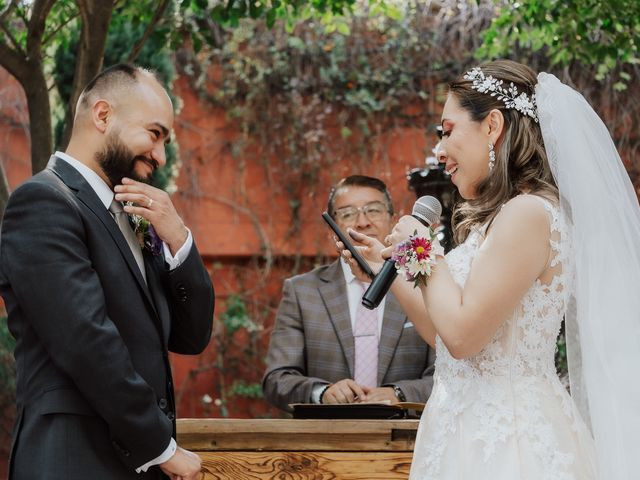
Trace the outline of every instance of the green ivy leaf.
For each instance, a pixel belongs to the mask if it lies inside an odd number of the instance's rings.
[[[277,14],[277,10],[274,6],[274,8],[269,9],[266,14],[266,23],[268,27],[269,28],[273,28],[274,25],[276,20]]]

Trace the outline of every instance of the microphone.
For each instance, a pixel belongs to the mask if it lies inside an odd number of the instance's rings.
[[[376,309],[389,290],[391,285],[397,276],[397,272],[395,266],[395,262],[389,257],[384,263],[380,271],[374,278],[369,287],[364,294],[362,298],[362,303],[367,309]],[[422,196],[414,204],[411,216],[415,218],[427,227],[439,222],[442,212],[442,207],[439,201],[433,196]]]

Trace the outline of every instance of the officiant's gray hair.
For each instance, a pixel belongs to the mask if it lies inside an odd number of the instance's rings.
[[[387,210],[390,215],[394,215],[394,209],[392,200],[386,184],[381,180],[377,178],[363,175],[352,175],[341,179],[337,184],[335,184],[331,189],[328,200],[327,210],[331,216],[335,218],[335,213],[334,204],[336,196],[345,188],[350,186],[371,188],[380,191],[384,196]]]

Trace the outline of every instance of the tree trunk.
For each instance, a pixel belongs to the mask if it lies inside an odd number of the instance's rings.
[[[22,84],[26,95],[29,114],[29,121],[30,141],[32,165],[32,173],[34,174],[44,169],[53,151],[53,140],[50,102],[48,89],[42,66],[38,62],[32,62],[39,64],[31,65],[31,75],[27,78],[23,79]]]
[[[114,0],[78,0],[77,4],[80,12],[82,26],[80,39],[78,45],[77,59],[75,67],[75,71],[69,103],[66,109],[64,130],[59,149],[65,149],[70,139],[72,130],[76,104],[80,94],[89,81],[98,74],[101,69],[108,30],[113,8]]]

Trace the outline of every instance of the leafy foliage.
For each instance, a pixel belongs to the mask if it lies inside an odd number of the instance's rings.
[[[260,330],[260,328],[251,318],[248,314],[246,304],[240,295],[232,295],[227,299],[226,306],[226,311],[221,315],[221,319],[225,328],[227,335],[231,336],[239,330],[241,329],[245,329],[250,333]]]
[[[226,27],[237,28],[243,19],[263,20],[268,28],[272,28],[279,19],[290,33],[298,22],[313,19],[318,20],[330,30],[338,30],[344,33],[348,33],[348,22],[345,15],[351,14],[358,3],[354,0],[272,0],[268,1],[260,0],[229,0],[215,3],[210,8],[206,0],[182,0],[179,6],[184,18],[187,22],[198,27],[189,29],[192,33],[197,31],[202,36],[198,38],[194,37],[196,51],[200,50],[203,42],[210,45],[215,44],[202,26],[210,22]],[[379,13],[392,17],[397,14],[396,4],[401,2],[390,0],[369,0],[365,3],[373,14]]]
[[[479,43],[479,38],[466,35],[467,23],[488,25],[492,9],[485,7],[469,7],[450,15],[446,9],[435,10],[421,1],[402,2],[394,18],[362,8],[356,9],[348,20],[349,36],[313,20],[300,22],[290,34],[282,23],[270,30],[256,22],[241,22],[237,28],[218,31],[220,45],[199,52],[180,51],[178,57],[179,67],[205,99],[225,110],[240,132],[232,147],[232,153],[241,159],[254,154],[265,165],[265,176],[270,188],[289,198],[294,220],[290,233],[295,233],[299,227],[297,212],[304,197],[313,195],[318,176],[325,172],[336,175],[331,166],[347,158],[357,159],[353,169],[365,168],[371,158],[380,153],[374,139],[395,128],[408,126],[429,129],[436,120],[429,105],[437,103],[435,84],[457,72],[459,65]],[[450,39],[454,36],[461,49],[451,48]]]
[[[640,3],[636,0],[570,0],[509,0],[497,2],[500,8],[490,27],[484,34],[485,44],[477,51],[479,58],[509,57],[514,48],[546,55],[550,64],[565,67],[577,62],[585,66],[596,65],[595,79],[602,80],[614,72],[618,78],[615,88],[623,90],[632,77],[624,68],[640,64]]]
[[[230,396],[239,396],[248,398],[259,399],[263,398],[262,387],[260,382],[249,383],[239,380],[234,382],[231,386],[229,390]]]
[[[241,294],[232,294],[225,301],[225,311],[214,319],[214,330],[212,339],[214,343],[213,354],[206,363],[190,374],[195,375],[212,370],[216,372],[212,387],[212,395],[205,396],[209,402],[219,409],[219,414],[224,417],[229,416],[229,411],[236,408],[236,403],[230,400],[235,397],[241,397],[255,399],[262,397],[261,384],[259,380],[262,374],[262,359],[260,353],[262,346],[261,340],[264,336],[263,324],[255,313],[255,309],[248,305],[246,301],[251,292],[245,291]],[[178,397],[184,393],[182,389],[178,391]],[[205,408],[211,408],[211,404],[207,406],[205,401]]]
[[[211,3],[205,0],[142,0],[135,2],[123,2],[113,0],[0,0],[0,63],[18,79],[29,99],[32,169],[34,173],[44,168],[54,145],[49,96],[50,90],[44,73],[54,68],[51,52],[70,51],[70,46],[79,44],[74,82],[60,84],[60,97],[72,99],[65,108],[66,126],[56,132],[64,148],[70,136],[70,126],[80,89],[99,71],[110,18],[118,32],[130,27],[139,36],[124,45],[129,51],[127,61],[134,60],[145,43],[152,41],[163,48],[169,43],[174,50],[190,39],[197,52],[203,43],[217,44],[215,22],[237,25],[240,18],[263,18],[271,26],[277,18],[285,18],[288,25],[293,26],[299,16],[323,15],[323,22],[349,11],[355,0],[273,0],[269,2],[252,0],[229,0]],[[155,181],[160,185],[169,183],[168,175],[175,171],[167,167]],[[369,0],[375,9],[392,11],[385,0]],[[0,218],[4,211],[8,195],[3,188],[0,192]],[[0,176],[3,185],[7,183],[2,169]],[[78,43],[78,31],[82,37]]]
[[[0,384],[4,385],[7,387],[4,391],[0,391],[0,411],[7,406],[4,396],[11,397],[15,394],[15,365],[13,357],[13,352],[15,345],[15,341],[9,332],[7,325],[7,317],[0,317]]]
[[[8,455],[9,451],[12,419],[15,413],[14,407],[16,390],[15,361],[13,356],[13,352],[15,345],[15,341],[8,330],[6,317],[2,316],[0,318],[0,384],[2,387],[0,389],[0,441],[0,455]]]
[[[565,327],[563,322],[562,328],[557,341],[557,347],[555,355],[555,363],[558,374],[561,378],[566,378],[568,375],[568,366],[567,351]]]

